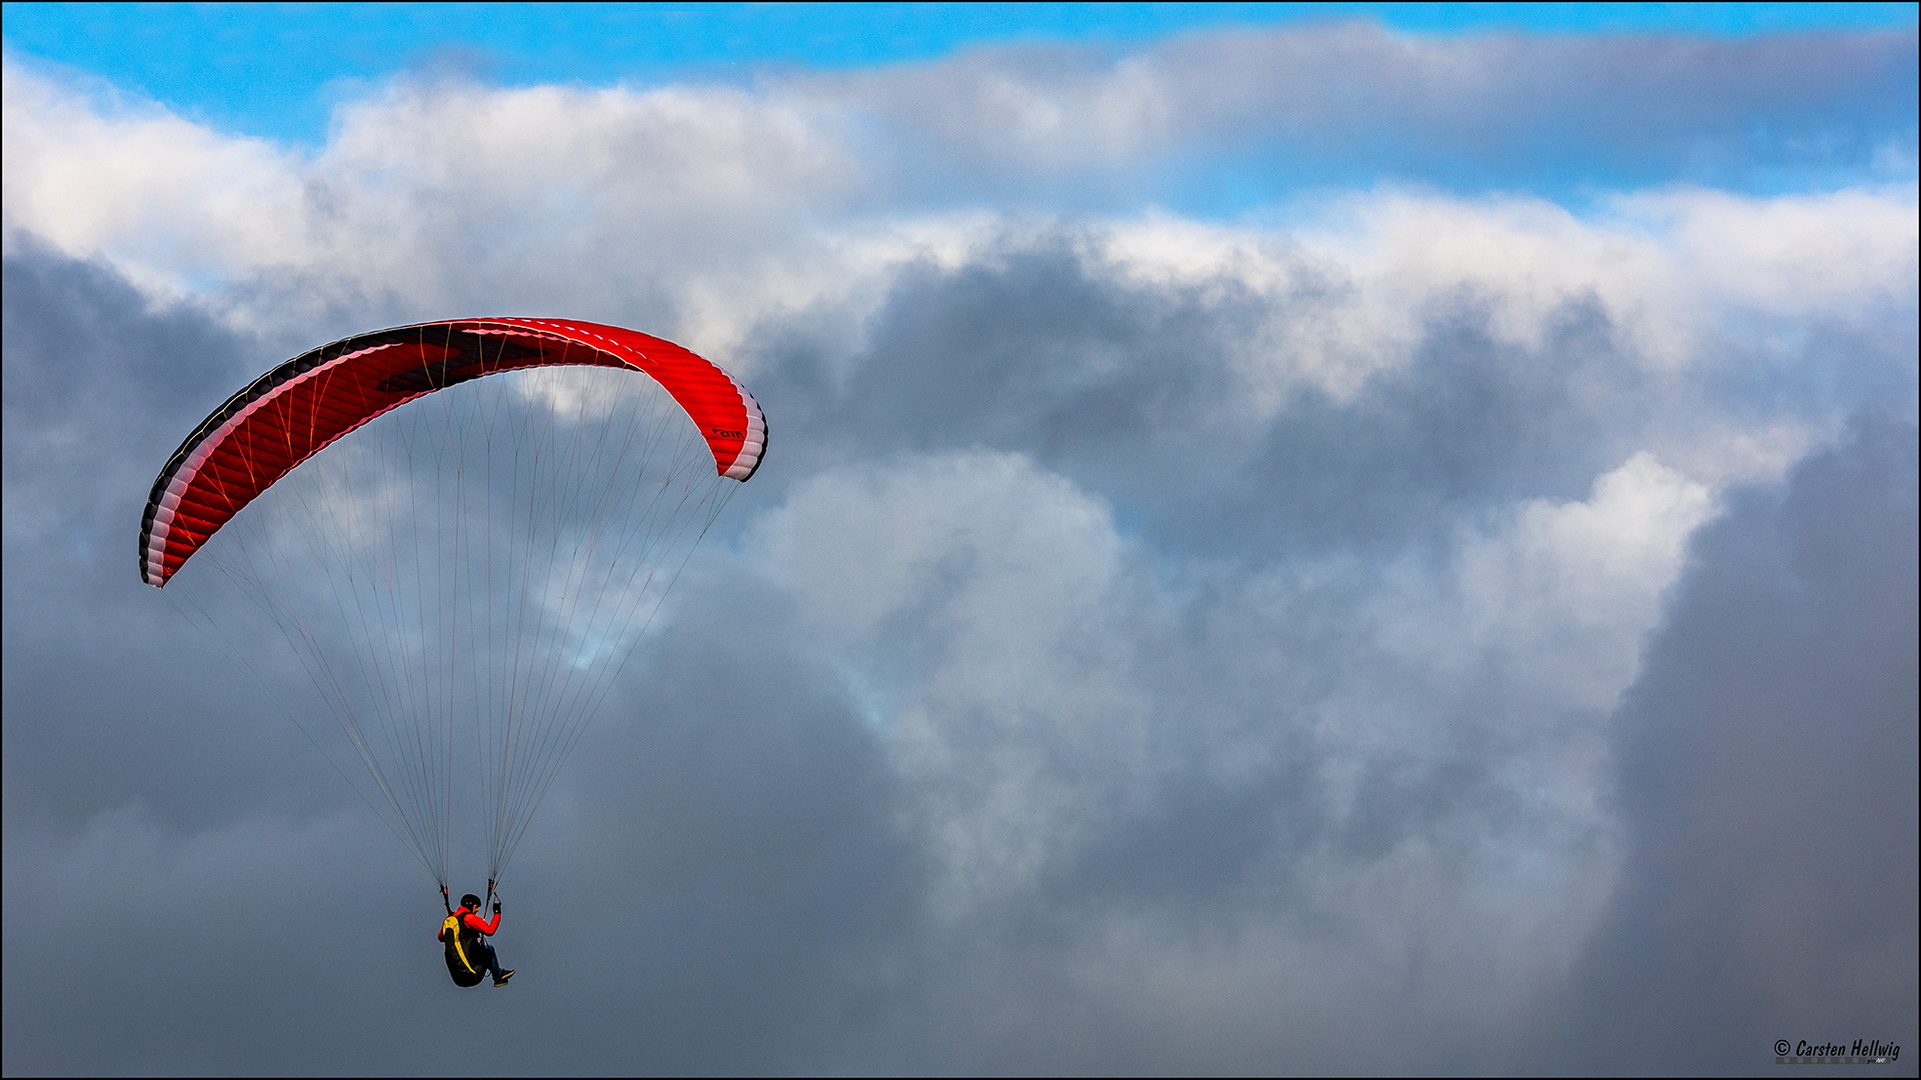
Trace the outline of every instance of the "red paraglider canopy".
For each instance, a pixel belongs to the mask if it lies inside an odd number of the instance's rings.
[[[406,402],[451,385],[503,371],[565,365],[631,368],[651,376],[677,401],[707,440],[720,475],[745,482],[759,466],[766,446],[766,419],[751,394],[718,366],[671,342],[623,328],[568,320],[490,318],[433,322],[357,335],[310,351],[271,370],[214,410],[175,451],[153,485],[139,540],[142,580],[160,588],[200,546],[257,496],[306,459],[349,432]]]

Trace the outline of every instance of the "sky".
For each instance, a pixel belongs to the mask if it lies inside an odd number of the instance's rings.
[[[1754,1073],[1788,1043],[1891,1042],[1915,1074],[1921,913],[1918,589],[1917,37],[1914,5],[742,7],[5,6],[4,15],[4,577],[3,1065],[11,1073]],[[570,317],[636,328],[692,347],[751,387],[774,432],[767,460],[703,540],[557,778],[504,882],[506,989],[451,987],[438,954],[435,885],[327,757],[324,705],[246,641],[224,653],[134,572],[134,541],[152,479],[194,425],[252,377],[315,345],[379,327],[482,314]]]

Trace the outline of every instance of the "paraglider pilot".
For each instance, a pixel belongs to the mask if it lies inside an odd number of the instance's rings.
[[[462,987],[470,987],[478,984],[483,974],[492,974],[495,987],[505,985],[514,973],[513,969],[502,969],[492,946],[485,939],[497,931],[500,922],[501,904],[494,891],[494,881],[488,881],[488,895],[492,902],[492,920],[481,918],[482,898],[473,894],[465,894],[457,911],[450,905],[447,888],[443,885],[441,890],[447,914],[441,925],[439,939],[444,943],[446,963],[455,984]]]

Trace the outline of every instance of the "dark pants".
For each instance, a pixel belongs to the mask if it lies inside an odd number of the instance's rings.
[[[497,981],[502,977],[503,971],[498,961],[494,948],[488,942],[482,941],[478,943],[476,958],[479,962],[479,967],[484,971],[490,974]]]

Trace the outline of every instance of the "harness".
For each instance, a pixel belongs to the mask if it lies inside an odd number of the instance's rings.
[[[445,957],[450,974],[457,986],[468,987],[479,984],[483,972],[475,964],[476,957],[470,956],[463,939],[469,936],[460,914],[449,914],[443,921],[438,937],[445,943]]]

